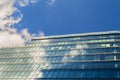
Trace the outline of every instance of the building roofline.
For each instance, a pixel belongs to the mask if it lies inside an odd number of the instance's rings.
[[[107,34],[120,33],[120,30],[116,30],[118,31],[110,31],[98,32],[94,32],[82,33],[68,34],[59,35],[47,36],[38,37],[34,37],[30,40],[42,40],[46,39],[59,38],[70,37],[83,36],[96,35]]]

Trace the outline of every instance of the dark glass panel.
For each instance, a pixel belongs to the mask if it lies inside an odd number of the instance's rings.
[[[54,71],[50,71],[47,77],[48,78],[53,78],[54,73],[56,73]]]
[[[69,78],[70,75],[68,74],[71,72],[67,71],[64,71],[63,78]]]
[[[62,70],[60,71],[59,69],[59,73],[58,78],[63,78],[64,70]]]
[[[58,78],[59,73],[60,72],[56,70],[55,72],[54,70],[53,78]]]
[[[49,73],[48,71],[43,71],[43,78],[47,78]]]

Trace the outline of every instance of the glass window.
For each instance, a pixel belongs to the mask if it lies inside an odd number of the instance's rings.
[[[55,71],[50,71],[47,77],[48,78],[53,78],[54,72]]]
[[[92,78],[92,70],[86,70],[86,78]]]
[[[105,60],[114,60],[114,55],[106,55],[105,58]]]
[[[98,71],[96,70],[90,70],[91,74],[91,78],[98,78]]]
[[[75,76],[76,70],[69,70],[69,78],[74,78]]]
[[[68,71],[64,71],[63,78],[69,78],[69,76],[70,76]]]
[[[42,72],[43,74],[43,78],[47,78],[49,73],[48,71],[44,71]]]
[[[117,54],[116,58],[119,59],[120,59],[120,54]]]
[[[93,68],[93,64],[95,63],[88,63],[90,62],[86,63],[86,68],[88,69],[92,69]]]
[[[64,70],[59,70],[59,73],[58,78],[63,78]]]
[[[58,78],[59,72],[57,69],[55,72],[54,70],[53,78]]]

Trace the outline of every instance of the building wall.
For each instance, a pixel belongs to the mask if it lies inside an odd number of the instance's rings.
[[[34,39],[28,44],[24,46],[21,47],[3,48],[0,49],[0,77],[1,79],[22,80],[68,80],[106,80],[112,80],[119,79],[120,77],[120,33],[118,32],[114,32],[112,33],[104,33],[102,34],[100,33],[88,35],[89,34],[81,35],[77,35],[77,34],[69,36],[49,37]]]

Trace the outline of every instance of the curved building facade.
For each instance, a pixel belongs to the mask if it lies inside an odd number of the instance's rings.
[[[0,50],[0,80],[119,80],[120,78],[120,31],[110,31],[106,32],[98,32],[79,34],[73,34],[54,36],[40,37],[36,37],[32,39],[30,43],[20,47],[2,48]]]

